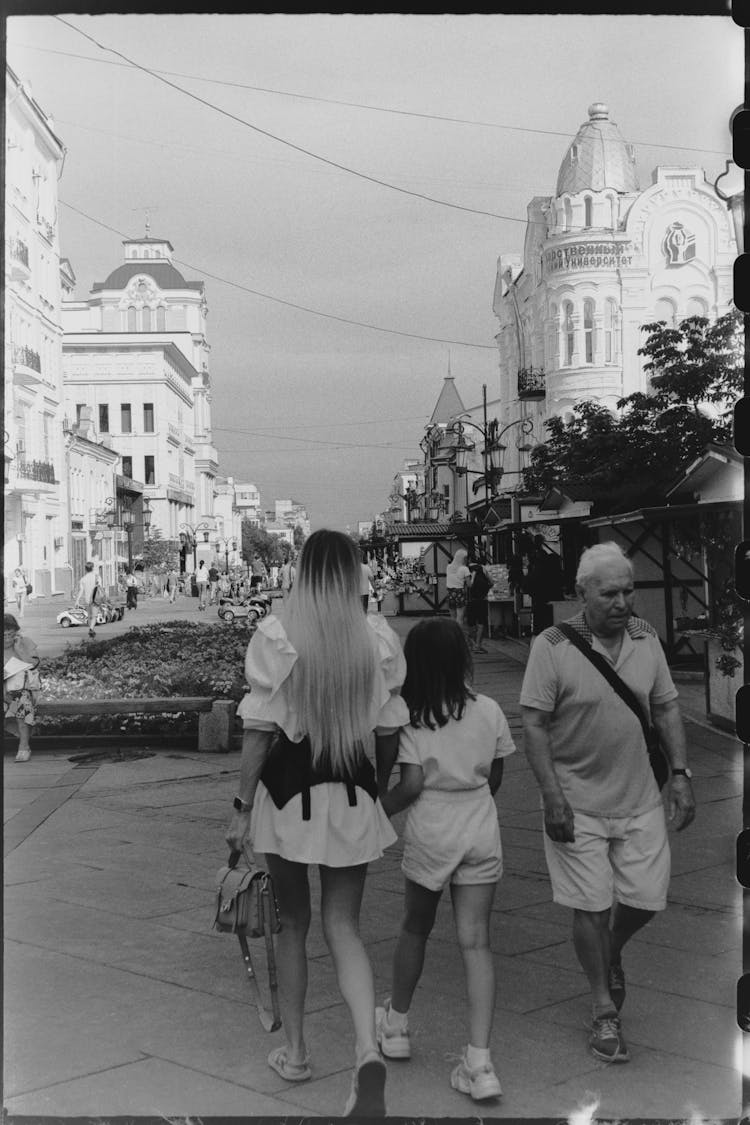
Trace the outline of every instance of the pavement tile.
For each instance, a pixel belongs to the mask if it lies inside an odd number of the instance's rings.
[[[160,880],[158,872],[149,873],[121,870],[103,871],[75,865],[53,877],[41,880],[35,886],[35,893],[41,897],[104,909],[133,918],[157,917],[198,904],[206,897],[201,890]]]
[[[737,959],[733,951],[723,955],[676,949],[672,946],[654,945],[636,937],[627,944],[623,958],[627,981],[628,998],[638,989],[645,990],[652,996],[662,992],[731,1006],[734,1001],[737,976]],[[563,941],[527,951],[527,959],[573,971],[581,972],[569,934]]]
[[[742,897],[742,892],[733,872],[727,863],[720,866],[715,866],[675,874],[670,880],[669,897],[670,901],[687,905],[697,900],[708,906],[719,906],[727,908],[738,908]]]
[[[287,1116],[290,1106],[282,1100],[249,1091],[227,1080],[221,1080],[197,1070],[191,1070],[160,1059],[152,1058],[103,1070],[23,1096],[6,1099],[5,1108],[10,1115],[53,1115],[57,1117],[140,1116],[158,1117],[223,1115],[243,1117],[254,1116]]]

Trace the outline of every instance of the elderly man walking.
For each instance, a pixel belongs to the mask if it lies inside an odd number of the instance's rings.
[[[541,792],[544,814],[544,847],[555,902],[573,909],[573,943],[591,990],[592,1012],[589,1048],[596,1058],[612,1063],[629,1061],[619,1013],[626,995],[621,953],[627,941],[665,907],[671,866],[664,806],[649,758],[643,723],[654,726],[670,762],[669,821],[676,830],[684,829],[695,817],[695,804],[677,695],[657,634],[649,623],[633,615],[634,586],[632,565],[617,544],[608,541],[582,552],[575,588],[584,605],[581,612],[563,625],[546,628],[532,645],[521,692],[525,750]],[[586,653],[593,650],[631,691],[631,703],[627,704]],[[642,722],[633,707],[640,708]]]

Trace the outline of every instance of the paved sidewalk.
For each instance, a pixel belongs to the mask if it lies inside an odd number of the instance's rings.
[[[223,838],[239,766],[239,752],[216,756],[174,751],[166,745],[154,756],[76,765],[62,754],[36,754],[24,765],[5,757],[5,1107],[9,1116],[340,1116],[352,1069],[350,1025],[317,920],[311,929],[307,1033],[313,1057],[313,1081],[288,1085],[266,1066],[267,1053],[283,1036],[263,1033],[251,1004],[238,944],[231,936],[212,933],[215,874],[227,855]],[[479,1106],[449,1087],[448,1075],[467,1037],[463,981],[447,898],[441,908],[412,1012],[413,1061],[388,1064],[387,1105],[392,1116],[530,1117],[559,1119],[594,1103],[596,1117],[737,1118],[740,1111],[740,1080],[736,1062],[740,1035],[734,1015],[736,981],[741,971],[741,898],[734,876],[735,837],[741,826],[742,758],[740,743],[704,723],[690,721],[687,728],[700,811],[693,827],[674,837],[670,907],[630,943],[624,960],[629,985],[623,1024],[633,1060],[624,1067],[597,1063],[586,1050],[587,989],[571,945],[569,912],[552,905],[544,862],[537,790],[522,752],[510,757],[498,799],[506,864],[493,911],[492,940],[499,982],[492,1051],[505,1092],[501,1101]],[[377,997],[385,996],[403,901],[399,844],[370,868],[361,925],[377,977]],[[490,641],[488,655],[476,657],[476,686],[502,703],[520,747],[519,689],[527,649],[517,641]],[[390,620],[402,636],[413,622]]]

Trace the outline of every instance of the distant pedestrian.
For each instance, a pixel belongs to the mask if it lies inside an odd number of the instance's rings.
[[[212,562],[208,572],[209,586],[209,602],[211,605],[216,604],[218,600],[219,584],[220,575],[215,563]]]
[[[85,565],[85,571],[80,581],[78,593],[74,604],[85,608],[87,615],[89,637],[95,637],[95,629],[98,613],[98,604],[101,593],[100,579],[98,574],[95,570],[93,561],[88,560]]]
[[[282,565],[280,572],[280,584],[284,603],[286,601],[293,587],[296,574],[296,568],[290,556]]]
[[[467,598],[467,587],[471,577],[471,573],[467,565],[468,551],[462,547],[455,551],[451,561],[446,568],[446,580],[447,598],[449,615],[455,619],[459,625],[463,628]]]
[[[374,577],[373,571],[367,560],[367,555],[363,555],[360,564],[360,594],[364,611],[368,612],[369,598],[373,589]]]
[[[126,606],[128,610],[136,609],[138,597],[138,582],[133,572],[128,567],[126,570],[125,582],[126,592]]]
[[[259,553],[255,552],[251,561],[251,572],[250,585],[251,589],[264,586],[267,580],[268,574],[266,566]]]
[[[27,578],[20,567],[15,569],[12,579],[12,593],[16,602],[19,618],[23,618],[24,614],[27,597]]]
[[[386,1071],[375,1039],[375,1000],[372,968],[360,934],[359,919],[368,863],[378,858],[396,838],[377,796],[386,779],[377,777],[368,753],[374,745],[376,761],[395,758],[398,728],[409,716],[399,693],[405,669],[400,640],[383,618],[362,615],[359,599],[359,559],[353,541],[343,533],[319,529],[305,541],[299,557],[295,584],[282,621],[272,613],[260,621],[248,647],[244,673],[251,688],[237,710],[244,723],[243,745],[235,809],[226,838],[231,848],[239,851],[248,840],[264,855],[278,895],[282,926],[278,939],[279,996],[286,1043],[273,1049],[267,1059],[273,1070],[289,1083],[310,1080],[312,1071],[303,1030],[308,970],[306,943],[311,917],[309,866],[319,867],[321,928],[355,1032],[355,1069],[345,1115],[383,1117]]]
[[[219,580],[219,596],[225,598],[231,596],[231,583],[227,573],[221,573]]]
[[[564,591],[563,576],[559,557],[553,549],[546,546],[545,539],[540,533],[534,537],[525,582],[525,592],[530,595],[532,604],[532,629],[534,636],[538,636],[543,630],[553,624],[553,610],[551,601],[562,600]]]
[[[177,595],[179,584],[179,574],[174,566],[169,569],[167,580],[167,593],[170,603],[174,603]]]
[[[38,669],[39,661],[36,644],[22,634],[17,619],[11,614],[4,614],[4,723],[15,730],[20,744],[15,759],[18,763],[28,761],[31,755],[30,741],[35,721],[35,710],[40,688]]]
[[[195,576],[195,580],[198,591],[199,602],[198,607],[199,611],[205,611],[206,605],[207,592],[209,581],[209,573],[204,560],[200,560]]]
[[[481,642],[488,628],[488,609],[487,596],[493,585],[486,568],[486,556],[480,555],[479,559],[470,561],[468,566],[472,577],[467,591],[466,622],[469,632],[470,645],[475,653],[487,653]]]
[[[492,698],[474,692],[470,686],[471,658],[465,634],[458,623],[441,617],[419,622],[408,634],[403,648],[408,670],[401,693],[410,710],[410,725],[402,728],[396,761],[400,767],[400,781],[380,798],[389,817],[407,807],[402,868],[405,878],[405,910],[393,959],[391,996],[376,1011],[377,1038],[383,1055],[407,1060],[411,1054],[407,1014],[422,971],[425,949],[444,887],[450,886],[457,936],[464,966],[469,1012],[469,1042],[450,1078],[451,1086],[478,1101],[501,1096],[501,1087],[491,1060],[489,1047],[495,1006],[495,971],[489,936],[490,915],[496,885],[502,873],[502,849],[494,796],[502,781],[504,758],[516,750],[504,713]]]

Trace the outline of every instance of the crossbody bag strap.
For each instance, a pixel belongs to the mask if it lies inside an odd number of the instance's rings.
[[[617,673],[603,655],[595,651],[591,645],[584,639],[576,629],[566,623],[561,623],[557,627],[564,635],[599,671],[618,695],[636,715],[640,722],[647,746],[649,745],[650,728],[638,699],[630,688]]]

